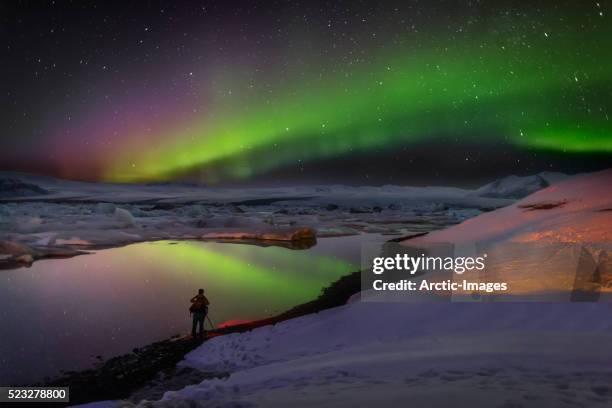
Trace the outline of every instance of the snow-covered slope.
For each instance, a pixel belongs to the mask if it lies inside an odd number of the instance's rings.
[[[507,207],[477,216],[452,227],[402,242],[405,246],[416,248],[432,248],[440,244],[453,247],[455,256],[487,255],[485,277],[478,271],[465,273],[461,278],[468,279],[506,282],[510,290],[503,295],[538,296],[555,294],[557,300],[568,300],[576,297],[576,291],[612,293],[612,178],[612,169],[599,172],[575,176],[539,191]]]
[[[426,235],[415,240],[407,241],[408,244],[438,242],[458,243],[471,242],[497,242],[501,241],[522,242],[558,242],[575,243],[612,242],[612,168],[600,172],[578,175],[541,190],[507,207],[472,218],[456,226]]]

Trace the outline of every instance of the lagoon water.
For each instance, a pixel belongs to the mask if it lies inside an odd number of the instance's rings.
[[[49,376],[55,376],[62,370],[77,370],[91,367],[96,361],[129,352],[133,349],[190,330],[189,299],[203,286],[211,302],[210,315],[215,325],[257,319],[274,315],[301,303],[314,299],[324,287],[342,276],[359,269],[361,243],[365,240],[383,241],[379,235],[356,236],[320,239],[314,247],[304,250],[236,244],[187,241],[175,242],[164,241],[141,243],[118,248],[101,250],[75,258],[37,261],[31,268],[0,271],[0,385],[32,384]]]

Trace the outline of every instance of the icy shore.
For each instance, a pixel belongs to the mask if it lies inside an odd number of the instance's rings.
[[[458,225],[404,241],[403,245],[413,248],[430,248],[439,245],[453,245],[455,255],[488,254],[486,277],[491,280],[504,280],[511,288],[511,295],[533,295],[558,292],[557,300],[577,299],[578,292],[593,292],[595,296],[612,292],[612,186],[612,169],[601,172],[579,175],[538,191],[507,207],[475,217]],[[465,279],[477,278],[478,273],[466,273],[461,277]]]

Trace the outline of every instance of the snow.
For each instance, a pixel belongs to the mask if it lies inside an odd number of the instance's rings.
[[[414,240],[406,241],[409,244],[440,242],[460,243],[473,242],[562,242],[567,243],[594,242],[612,242],[612,169],[576,176],[541,190],[507,207],[475,217],[453,227],[432,233]]]
[[[485,333],[518,330],[576,331],[587,330],[607,331],[612,336],[612,321],[605,317],[612,309],[609,304],[550,304],[538,305],[539,312],[533,314],[534,307],[530,304],[495,303],[491,304],[440,303],[425,305],[354,302],[343,307],[296,319],[273,326],[269,326],[244,334],[234,334],[215,338],[187,356],[182,364],[203,370],[232,371],[243,370],[287,360],[299,359],[311,355],[332,354],[337,350],[358,349],[378,348],[381,343],[388,344],[408,342],[417,342],[442,336],[473,336],[474,332]],[[404,350],[401,354],[405,354],[406,348],[387,348],[389,352]],[[366,352],[361,357],[369,362]],[[502,355],[508,351],[498,350]],[[442,349],[439,353],[449,353]]]
[[[486,278],[490,281],[502,281],[507,283],[510,289],[505,295],[516,296],[521,294],[523,300],[536,296],[550,296],[554,291],[556,300],[570,300],[576,290],[612,294],[612,261],[608,255],[612,249],[612,169],[594,173],[579,175],[545,188],[507,207],[477,216],[452,227],[403,241],[402,245],[414,248],[430,249],[440,245],[452,246],[456,256],[467,255],[487,256]],[[462,279],[481,280],[480,271],[461,275]]]
[[[612,308],[607,304],[471,304],[443,303],[422,305],[410,304],[370,304],[355,302],[345,306],[241,334],[235,334],[214,338],[189,354],[180,365],[206,370],[227,370],[232,373],[228,379],[210,380],[176,391],[166,393],[160,402],[141,406],[179,407],[197,403],[201,406],[323,406],[406,405],[421,407],[447,407],[450,397],[456,406],[499,406],[519,401],[524,407],[562,406],[564,400],[610,402],[609,394],[600,395],[592,390],[608,386],[612,375],[608,369],[612,351],[606,347],[593,347],[594,344],[608,344],[612,337],[612,322],[608,317]]]

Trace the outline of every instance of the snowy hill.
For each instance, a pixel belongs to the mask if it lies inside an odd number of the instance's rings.
[[[441,244],[454,246],[455,256],[477,254],[488,256],[486,274],[488,280],[502,280],[510,286],[509,296],[551,296],[555,293],[555,299],[564,301],[575,299],[579,292],[589,292],[595,297],[612,292],[612,209],[612,169],[599,172],[575,176],[539,191],[507,207],[469,219],[458,225],[409,240],[404,241],[403,245],[415,248],[429,248]],[[479,279],[477,271],[461,276],[466,279]]]
[[[612,168],[600,172],[578,175],[539,191],[509,206],[490,213],[482,214],[458,225],[411,241],[409,243],[441,242],[454,243],[477,242],[486,242],[490,243],[502,241],[521,242],[612,242]]]

